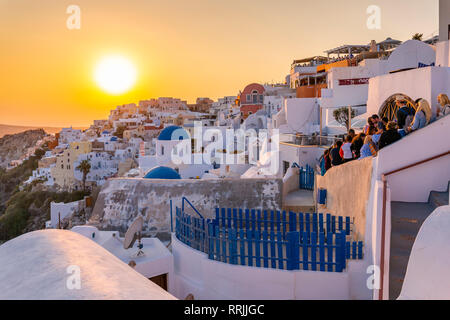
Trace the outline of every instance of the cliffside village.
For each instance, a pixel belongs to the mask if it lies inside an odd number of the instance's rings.
[[[4,244],[0,250],[28,249],[33,237],[47,245],[51,237],[72,239],[61,243],[70,252],[92,251],[87,237],[179,299],[369,299],[449,299],[448,254],[449,232],[448,203],[450,141],[441,138],[450,135],[450,49],[448,16],[441,14],[441,34],[431,39],[402,41],[393,39],[341,46],[327,50],[321,55],[295,59],[283,84],[248,84],[235,95],[213,100],[199,97],[194,105],[176,98],[159,98],[119,106],[104,120],[95,120],[91,127],[85,131],[68,128],[39,142],[39,146],[46,143],[49,149],[27,183],[41,183],[67,190],[102,187],[90,221],[85,226],[75,226],[70,234],[60,230],[25,235]],[[58,229],[60,221],[87,202],[53,204],[47,229]],[[15,269],[0,270],[0,280],[13,284]],[[226,133],[243,129],[244,143]],[[167,291],[158,291],[148,297],[166,299]],[[448,2],[441,1],[441,12],[448,12]],[[370,286],[367,277],[373,272],[377,275]],[[242,161],[223,161],[235,156]],[[174,161],[174,155],[189,161]],[[440,258],[442,263],[426,264]]]

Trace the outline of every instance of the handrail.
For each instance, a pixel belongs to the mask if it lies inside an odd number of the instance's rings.
[[[182,212],[184,212],[184,207],[185,209],[184,203],[187,202],[194,211],[199,215],[201,219],[205,219],[204,218],[199,212],[193,205],[186,197],[183,197],[182,200]]]
[[[380,269],[380,287],[378,300],[383,300],[384,290],[384,282],[385,260],[385,249],[386,225],[386,212],[387,208],[386,204],[387,200],[387,177],[397,173],[420,165],[426,163],[430,162],[437,159],[450,155],[450,150],[441,154],[414,163],[386,173],[382,174],[381,176],[383,184],[383,195],[382,218],[381,246]]]

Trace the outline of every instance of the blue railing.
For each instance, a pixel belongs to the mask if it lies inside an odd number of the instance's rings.
[[[203,217],[200,213],[189,200],[185,197],[183,197],[182,200],[182,210],[184,213],[185,209],[185,202],[193,209],[195,213],[197,213],[198,216],[203,219]]]
[[[313,168],[308,165],[307,164],[306,168],[301,167],[300,170],[300,179],[299,186],[300,184],[300,189],[309,190],[314,190],[315,178],[315,173]]]
[[[347,241],[352,232],[351,228],[353,224],[348,217],[344,218],[318,214],[300,214],[275,211],[250,210],[234,209],[216,209],[216,219],[201,219],[185,214],[181,209],[176,208],[176,235],[178,240],[195,249],[207,254],[209,259],[231,264],[288,270],[305,270],[335,272],[342,272],[346,267],[348,259],[363,259],[363,242]]]
[[[288,237],[285,235],[289,232],[297,232],[310,234],[313,232],[317,233],[334,234],[343,231],[347,236],[352,234],[352,228],[354,224],[350,217],[337,217],[330,214],[305,213],[307,214],[282,211],[270,210],[265,210],[226,208],[217,208],[215,214],[215,219],[211,220],[211,223],[220,228],[226,229],[249,230],[262,232],[264,231],[277,233],[281,232],[284,240]]]

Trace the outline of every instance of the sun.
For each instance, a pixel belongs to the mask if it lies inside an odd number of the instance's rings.
[[[125,93],[133,87],[136,81],[137,73],[135,68],[131,61],[121,56],[109,56],[103,58],[97,65],[95,69],[95,80],[98,86],[108,93],[116,95]]]

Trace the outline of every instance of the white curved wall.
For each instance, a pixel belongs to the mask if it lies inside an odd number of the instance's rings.
[[[450,245],[450,205],[436,209],[424,223],[417,237],[412,250],[402,291],[399,300],[450,300],[450,277],[449,273],[450,265],[450,252],[448,249]]]
[[[387,71],[390,72],[404,69],[413,68],[417,68],[420,63],[424,64],[429,65],[436,62],[436,53],[433,47],[421,41],[413,40],[408,40],[398,47],[391,55],[388,60],[387,65]]]

